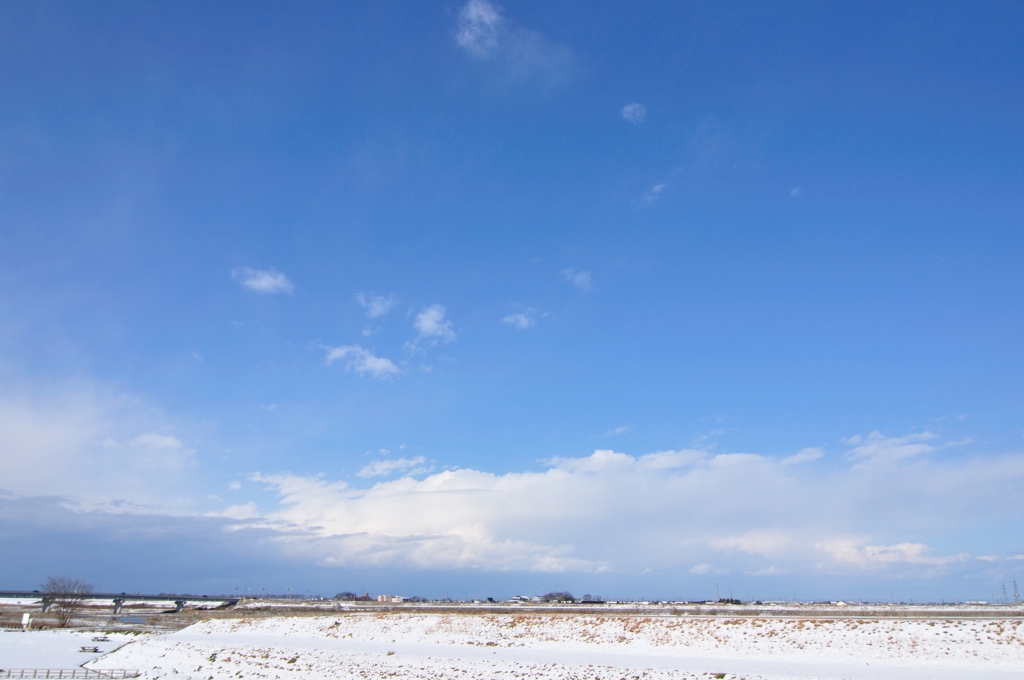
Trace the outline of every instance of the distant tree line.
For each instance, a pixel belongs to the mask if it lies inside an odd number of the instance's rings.
[[[571,603],[577,601],[570,592],[554,591],[546,594],[540,597],[540,600],[544,602],[564,602]]]

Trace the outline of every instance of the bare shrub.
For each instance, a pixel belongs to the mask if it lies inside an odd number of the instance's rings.
[[[48,599],[57,618],[59,627],[68,627],[82,606],[84,601],[93,591],[93,587],[89,584],[80,579],[67,576],[49,576],[42,585],[42,590],[44,598]]]

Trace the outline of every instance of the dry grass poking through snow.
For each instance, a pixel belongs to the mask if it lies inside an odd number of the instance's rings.
[[[177,633],[140,640],[99,661],[94,667],[142,668],[147,678],[294,678],[403,678],[446,679],[495,678],[620,679],[709,678],[705,675],[667,669],[664,661],[678,656],[795,662],[908,664],[978,663],[996,669],[1024,668],[1024,628],[1020,620],[805,620],[754,618],[649,617],[514,615],[351,614],[342,616],[220,620],[202,622]]]

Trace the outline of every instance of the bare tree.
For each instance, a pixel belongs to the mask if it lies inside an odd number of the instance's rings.
[[[83,605],[83,601],[93,592],[93,587],[80,579],[67,576],[49,576],[42,585],[44,600],[48,600],[57,617],[59,627],[68,627],[77,613]]]

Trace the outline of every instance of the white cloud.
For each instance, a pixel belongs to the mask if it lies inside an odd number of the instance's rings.
[[[578,271],[572,268],[567,268],[561,272],[562,278],[571,285],[586,293],[592,292],[592,280],[591,273],[586,271]]]
[[[452,341],[457,337],[451,326],[451,321],[445,319],[446,309],[443,305],[435,304],[423,309],[416,317],[413,326],[417,333],[417,337],[406,343],[406,350],[415,351],[423,344],[434,346],[440,343],[447,343]]]
[[[228,507],[222,511],[218,512],[209,513],[210,516],[215,516],[238,520],[254,519],[260,517],[259,511],[254,501],[239,505],[233,505]]]
[[[501,15],[502,8],[484,0],[469,0],[460,11],[456,31],[456,39],[459,45],[472,55],[481,58],[487,58],[496,53],[499,47],[498,38],[504,27],[505,21]]]
[[[574,69],[574,58],[572,52],[566,47],[550,40],[541,34],[510,22],[502,16],[503,8],[486,0],[470,0],[461,8],[455,27],[455,41],[472,57],[482,62],[490,62],[497,66],[502,79],[517,84],[535,84],[545,87],[552,87],[567,80]]]
[[[905,451],[908,446],[944,447],[944,441],[929,432],[900,437],[864,436],[846,440],[859,457],[836,457],[831,465],[796,465],[756,454],[688,449],[658,451],[639,456],[605,449],[583,457],[555,457],[539,470],[501,472],[467,469],[430,473],[422,456],[370,463],[357,479],[380,480],[363,489],[323,478],[282,474],[251,476],[277,494],[278,502],[225,503],[220,513],[238,529],[259,527],[268,544],[318,564],[335,565],[636,573],[639,569],[700,573],[857,575],[921,578],[993,567],[981,558],[1020,559],[1012,530],[1024,516],[1024,455],[938,457]],[[0,484],[5,494],[62,496],[77,499],[73,505],[124,513],[149,504],[165,515],[196,511],[176,495],[196,486],[197,470],[188,437],[136,398],[77,387],[32,398],[0,397]],[[960,546],[977,545],[975,559]],[[864,464],[880,457],[886,465]]]
[[[878,431],[874,431],[865,437],[858,435],[845,439],[844,443],[853,447],[848,453],[849,458],[882,461],[892,461],[928,453],[934,451],[935,447],[924,442],[935,440],[938,436],[930,432],[918,433],[903,437],[887,437]]]
[[[802,189],[799,187],[794,187],[790,192],[790,196],[794,198],[799,198],[802,194]]]
[[[772,566],[750,572],[753,576],[781,576],[791,574],[793,570],[785,568],[780,568],[774,565]]]
[[[792,550],[796,539],[792,531],[787,529],[760,529],[750,531],[737,535],[710,539],[709,544],[714,548],[720,550],[734,550],[757,555],[773,560],[780,559]]]
[[[419,474],[427,471],[425,458],[422,456],[418,456],[410,459],[405,458],[377,460],[363,467],[360,471],[356,473],[358,477],[368,478],[392,475],[397,472],[401,472],[409,474]]]
[[[325,363],[329,366],[336,361],[344,361],[346,370],[353,370],[360,375],[368,374],[377,379],[383,379],[399,374],[401,370],[389,359],[375,356],[372,352],[357,345],[335,347],[326,347]]]
[[[232,269],[232,278],[238,281],[244,287],[255,292],[264,294],[291,293],[294,289],[294,285],[285,274],[273,268],[262,270],[253,269],[248,267]]]
[[[0,396],[0,488],[19,495],[49,495],[75,499],[81,507],[99,507],[114,502],[121,512],[137,506],[179,508],[189,495],[180,486],[196,469],[195,450],[186,447],[178,437],[158,433],[167,427],[158,410],[137,397],[93,384],[70,383],[38,391],[26,391],[16,396]]]
[[[397,303],[397,299],[393,293],[387,297],[360,292],[356,294],[356,299],[359,305],[366,309],[367,318],[375,318],[386,315]]]
[[[708,574],[713,572],[715,568],[714,565],[706,563],[701,563],[692,567],[689,571],[692,573],[700,575]]]
[[[323,564],[550,571],[583,570],[689,569],[696,573],[740,572],[768,576],[802,572],[837,573],[890,571],[925,576],[975,561],[963,553],[941,554],[911,536],[945,530],[953,521],[962,523],[965,508],[973,508],[974,516],[1021,516],[1024,505],[1024,456],[933,464],[871,468],[852,463],[838,476],[833,466],[788,465],[761,455],[687,449],[662,451],[639,456],[601,449],[586,457],[557,457],[546,462],[547,470],[498,474],[466,468],[378,482],[365,489],[323,479],[281,475],[255,475],[281,496],[280,507],[257,521],[279,530],[289,550],[306,551]],[[359,472],[365,477],[381,476],[423,467],[422,458],[377,461]],[[943,501],[951,496],[959,499],[955,507]]]
[[[229,489],[234,491],[241,490],[242,486],[241,482],[236,480],[229,483],[228,486]]]
[[[643,195],[636,205],[637,209],[644,209],[649,207],[656,202],[667,185],[666,183],[658,183],[648,190]]]
[[[637,125],[645,121],[646,113],[646,108],[641,104],[634,102],[623,107],[621,111],[621,116],[627,121],[635,125]]]
[[[620,426],[608,431],[604,433],[604,436],[614,436],[624,434],[631,430],[631,426]]]
[[[702,461],[709,461],[713,463],[721,458],[736,454],[721,454],[710,459],[704,451],[688,449],[676,451],[672,450],[652,453],[636,458],[627,454],[619,453],[609,450],[596,450],[591,456],[580,458],[567,458],[557,457],[544,461],[549,467],[577,472],[602,472],[618,469],[637,469],[642,471],[678,469]]]
[[[937,556],[932,554],[932,550],[927,544],[906,542],[893,545],[857,545],[854,541],[842,540],[824,544],[821,548],[839,562],[846,562],[862,568],[875,568],[886,565],[893,564],[945,565],[957,562],[963,562],[971,557],[964,552],[948,556]]]
[[[824,450],[819,447],[811,447],[803,449],[796,454],[785,458],[780,462],[784,465],[800,464],[805,463],[812,462],[821,458],[824,454]]]
[[[524,330],[532,327],[537,324],[534,312],[531,308],[524,313],[516,313],[503,317],[501,321],[517,330]]]
[[[176,437],[163,435],[156,433],[147,433],[138,436],[128,442],[131,446],[139,446],[157,449],[181,449],[185,447]]]

